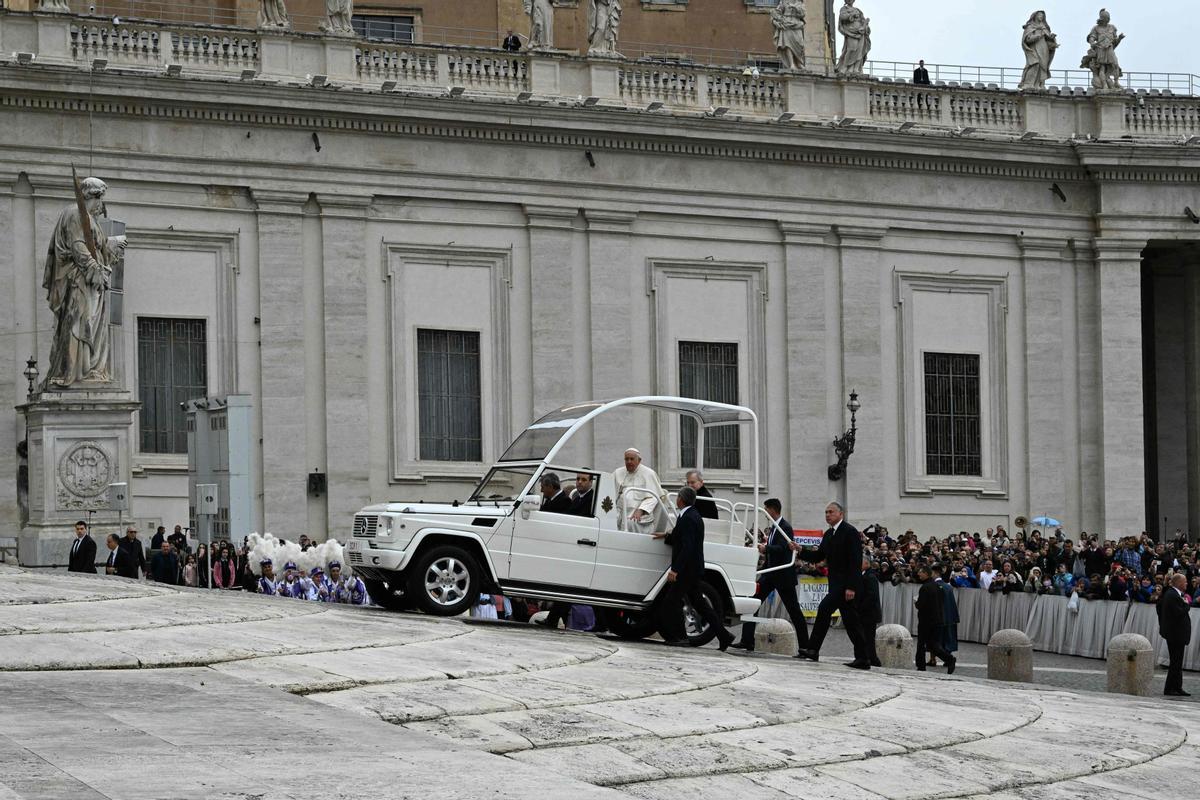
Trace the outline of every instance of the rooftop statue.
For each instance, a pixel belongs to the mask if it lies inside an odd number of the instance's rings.
[[[1021,43],[1025,56],[1025,65],[1018,89],[1026,91],[1031,90],[1044,90],[1046,82],[1051,76],[1050,68],[1058,45],[1056,36],[1050,29],[1044,11],[1038,10],[1033,13],[1024,26]]]
[[[546,49],[553,48],[553,7],[550,0],[523,0],[523,7],[530,20],[529,45],[531,49]]]
[[[838,21],[838,29],[844,38],[843,49],[836,66],[836,74],[840,76],[859,76],[864,74],[866,61],[871,47],[869,20],[854,4],[856,0],[844,0],[844,5],[840,11]]]
[[[290,29],[291,25],[284,0],[260,0],[260,7],[257,26],[261,29],[274,29],[285,30]]]
[[[1121,89],[1119,79],[1123,74],[1115,51],[1126,35],[1119,34],[1115,26],[1111,24],[1111,18],[1106,9],[1101,9],[1097,23],[1090,31],[1087,38],[1089,49],[1081,63],[1081,68],[1089,69],[1093,73],[1092,85],[1095,90],[1117,90]]]
[[[774,41],[784,69],[799,70],[805,66],[805,24],[806,16],[802,0],[781,0],[771,14],[771,20],[774,30]]]
[[[42,12],[67,13],[71,11],[69,4],[66,0],[39,0],[37,11]]]
[[[48,389],[68,387],[83,383],[106,383],[112,381],[109,326],[109,292],[114,264],[121,258],[127,244],[124,236],[106,237],[98,221],[104,214],[103,197],[108,187],[99,178],[89,177],[75,184],[76,201],[63,209],[53,231],[44,268],[43,284],[55,322],[49,366],[43,386]]]
[[[588,55],[618,56],[616,46],[622,10],[620,0],[590,0],[588,10]]]
[[[326,0],[326,19],[319,25],[322,31],[329,34],[343,36],[354,36],[355,32],[351,22],[353,11],[353,0]]]

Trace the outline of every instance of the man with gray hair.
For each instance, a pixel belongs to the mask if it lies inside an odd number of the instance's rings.
[[[1163,591],[1158,603],[1159,632],[1168,645],[1169,665],[1163,695],[1185,697],[1191,695],[1183,689],[1182,674],[1184,654],[1191,637],[1191,624],[1189,606],[1184,596],[1187,586],[1186,576],[1181,572],[1176,572],[1171,576],[1170,587]]]
[[[816,551],[802,550],[798,553],[800,559],[812,563],[825,562],[828,572],[828,593],[819,605],[808,648],[797,656],[813,661],[819,660],[819,652],[829,628],[834,610],[840,612],[842,623],[854,649],[854,659],[845,665],[859,669],[870,670],[870,656],[863,642],[862,629],[857,612],[856,597],[862,586],[862,544],[860,531],[844,520],[844,509],[839,502],[830,502],[825,509],[825,520],[830,527],[826,530]]]
[[[617,494],[617,523],[620,530],[650,534],[655,531],[669,528],[670,520],[667,495],[654,471],[642,463],[641,451],[631,447],[624,452],[624,466],[615,470],[613,475]],[[656,525],[656,517],[660,523]]]
[[[562,490],[560,477],[555,472],[545,472],[540,479],[540,489],[543,497],[540,510],[547,513],[571,514],[571,502],[569,496]]]
[[[695,507],[703,519],[718,519],[718,510],[712,494],[705,485],[701,471],[693,469],[688,471],[686,475],[686,485],[695,490],[697,497]]]

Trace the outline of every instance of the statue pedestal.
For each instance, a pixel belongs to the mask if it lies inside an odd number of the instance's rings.
[[[141,406],[126,390],[100,386],[56,391],[43,391],[28,403],[16,408],[26,417],[29,473],[28,517],[18,539],[18,559],[23,566],[65,566],[76,520],[90,521],[98,553],[104,554],[103,536],[119,530],[123,517],[129,519],[129,512],[115,509],[108,486],[113,483],[128,483],[130,472],[130,449],[133,414]]]

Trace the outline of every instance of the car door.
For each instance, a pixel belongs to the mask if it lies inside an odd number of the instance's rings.
[[[508,581],[514,581],[579,588],[590,587],[596,562],[599,524],[596,518],[529,510],[527,519],[519,508],[515,515],[509,562]]]
[[[648,593],[670,565],[671,547],[661,539],[655,539],[651,535],[617,530],[617,515],[613,512],[615,487],[612,475],[601,475],[598,493],[602,499],[598,511],[601,522],[595,569],[591,584],[592,589],[597,592],[643,597]]]

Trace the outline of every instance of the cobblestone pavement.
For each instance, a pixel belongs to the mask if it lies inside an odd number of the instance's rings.
[[[763,654],[722,654],[711,648],[685,650],[505,624],[479,624],[228,593],[170,589],[103,577],[31,574],[0,568],[0,798],[323,798],[630,797],[660,799],[711,797],[873,800],[877,798],[1153,798],[1190,796],[1200,747],[1200,706],[1163,699],[1114,696],[1055,686],[1001,684],[932,672],[846,670],[837,655],[845,636],[835,630],[819,665]]]

